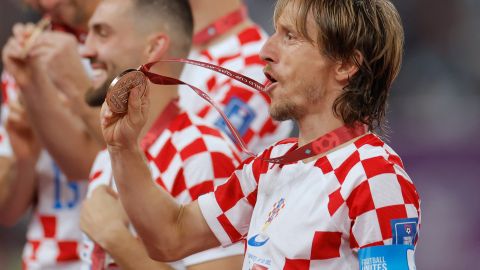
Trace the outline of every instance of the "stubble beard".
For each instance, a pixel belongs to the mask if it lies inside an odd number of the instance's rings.
[[[269,109],[270,115],[274,120],[278,121],[295,120],[299,119],[303,116],[305,115],[304,109],[289,101],[286,101],[281,104],[276,105],[272,104]]]
[[[278,121],[294,120],[296,121],[306,116],[308,112],[308,106],[315,106],[321,98],[320,91],[314,88],[308,88],[303,91],[304,100],[306,100],[307,104],[306,106],[302,106],[297,104],[289,99],[285,99],[281,101],[276,104],[272,102],[272,103],[269,109],[270,116],[275,120]]]
[[[99,87],[94,89],[94,88],[88,90],[85,94],[85,102],[91,107],[100,107],[104,103],[108,89],[110,85],[114,78],[109,78]]]

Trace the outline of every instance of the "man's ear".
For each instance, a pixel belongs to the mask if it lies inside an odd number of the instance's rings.
[[[163,58],[166,54],[169,48],[170,44],[170,40],[169,36],[164,33],[156,33],[149,36],[147,41],[148,43],[146,50],[146,51],[148,62],[157,61]]]
[[[350,59],[348,59],[342,60],[337,62],[337,64],[335,68],[335,79],[342,84],[348,84],[348,80],[354,76],[358,71],[363,62],[364,58],[361,52],[357,50],[356,49],[353,55]]]

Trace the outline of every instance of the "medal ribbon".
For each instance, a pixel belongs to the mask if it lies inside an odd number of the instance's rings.
[[[171,59],[167,60],[162,60],[145,64],[141,66],[138,70],[142,72],[152,83],[160,85],[185,85],[189,87],[198,95],[212,105],[221,116],[225,122],[228,128],[242,150],[250,156],[257,156],[247,149],[246,145],[238,132],[228,119],[220,107],[212,100],[210,96],[200,89],[178,79],[150,72],[151,67],[160,62],[176,62],[189,64],[212,70],[225,75],[250,87],[260,92],[264,92],[264,85],[252,79],[238,73],[216,65],[189,59]],[[360,123],[356,123],[351,126],[345,125],[334,130],[301,147],[289,152],[282,156],[267,159],[263,159],[267,162],[277,164],[290,164],[295,162],[313,157],[328,151],[357,137],[364,135],[368,130],[366,125]]]
[[[194,35],[193,40],[193,44],[199,46],[197,45],[202,45],[208,42],[214,38],[221,35],[246,20],[248,16],[247,8],[244,4],[240,8],[218,19],[218,20],[204,28],[204,29]]]

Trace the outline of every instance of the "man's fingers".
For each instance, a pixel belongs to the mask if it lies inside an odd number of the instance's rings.
[[[110,109],[107,103],[105,102],[104,102],[101,109],[101,113],[100,115],[101,121],[101,125],[104,129],[105,128],[109,126],[113,123],[114,123],[116,119],[115,119],[116,117],[112,111]]]
[[[23,49],[21,45],[18,40],[12,37],[7,41],[7,42],[3,50],[4,60],[3,58],[4,62],[7,61],[9,60],[5,58],[21,59]]]
[[[132,125],[137,126],[142,124],[145,120],[146,113],[148,109],[149,102],[148,87],[146,93],[144,93],[142,97],[141,90],[137,87],[136,87],[130,91],[130,95],[128,101],[128,115]]]
[[[12,27],[12,31],[13,37],[23,43],[30,35],[33,30],[34,26],[33,24],[29,23],[30,24],[17,23]]]

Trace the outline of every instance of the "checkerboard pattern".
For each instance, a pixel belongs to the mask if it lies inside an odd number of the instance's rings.
[[[240,100],[255,112],[255,118],[241,134],[249,149],[256,154],[276,142],[289,136],[292,126],[292,122],[276,122],[271,119],[268,112],[269,99],[266,95],[233,80],[221,74],[194,66],[186,65],[181,79],[198,87],[208,93],[227,114],[226,107],[232,102],[232,98]],[[258,54],[261,48],[267,39],[266,33],[256,25],[246,28],[237,35],[233,35],[203,51],[195,51],[190,54],[189,58],[214,64],[219,65],[262,82],[267,82],[263,72],[264,64]],[[188,87],[181,87],[180,94],[180,105],[187,110],[214,124],[219,120],[220,116],[215,109],[195,94]]]
[[[187,203],[197,199],[200,195],[213,191],[216,186],[224,183],[239,163],[240,159],[238,152],[232,142],[216,129],[209,126],[205,121],[194,115],[181,111],[161,134],[156,134],[156,139],[149,148],[144,150],[154,181],[166,190],[180,203]],[[100,185],[109,185],[113,176],[108,152],[105,150],[98,155],[91,172],[88,194]],[[216,258],[244,253],[242,249],[235,248],[235,253],[227,252],[220,248],[216,255],[214,251],[210,251],[201,258],[189,259],[184,260],[187,266],[191,260],[195,264]],[[91,257],[94,250],[88,239],[84,246],[90,248],[82,253],[82,257],[88,264],[95,260]]]
[[[314,161],[306,163],[300,161],[294,164],[280,166],[268,164],[259,158],[249,159],[241,165],[224,185],[218,187],[215,192],[200,197],[199,201],[202,212],[215,235],[224,246],[242,240],[248,240],[244,269],[282,269],[358,269],[357,251],[361,248],[376,245],[392,244],[392,230],[389,223],[392,219],[415,218],[420,216],[420,199],[412,182],[406,173],[402,162],[398,155],[378,137],[369,133],[346,145]],[[297,148],[296,140],[289,139],[281,142],[263,152],[261,156],[265,158],[278,156]],[[280,199],[285,205],[265,229],[269,214]],[[269,239],[264,244],[256,239]]]
[[[80,268],[81,262],[79,258],[79,246],[81,242],[81,234],[79,226],[79,203],[67,203],[71,202],[79,202],[86,194],[86,183],[78,182],[74,191],[70,186],[65,176],[60,172],[56,173],[53,165],[53,161],[46,151],[42,151],[36,167],[37,171],[37,179],[36,202],[33,206],[33,215],[27,230],[27,241],[24,248],[22,258],[22,269],[60,269],[64,270]],[[0,130],[0,156],[13,156],[13,154],[4,125],[8,112],[8,102],[17,99],[18,89],[12,76],[4,72],[1,76],[2,82],[2,112]],[[55,200],[55,193],[60,201],[61,205]]]

